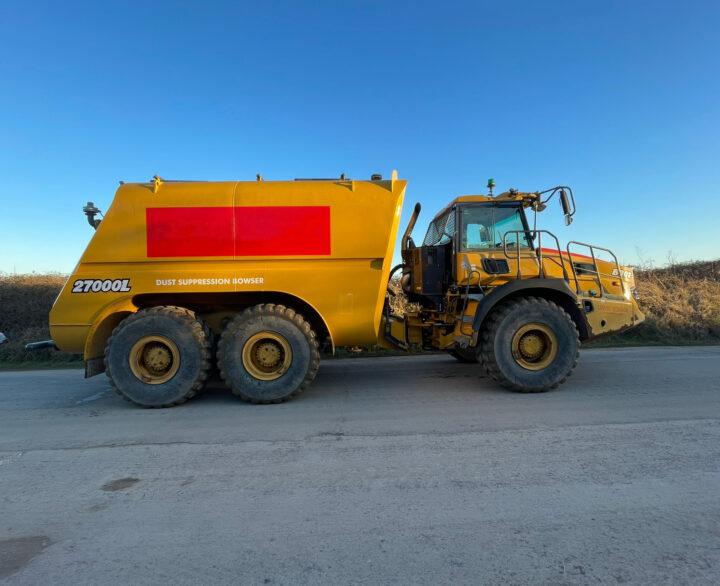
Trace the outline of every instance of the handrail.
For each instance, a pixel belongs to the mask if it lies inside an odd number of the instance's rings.
[[[537,239],[537,244],[535,248],[536,260],[538,267],[538,276],[543,279],[545,275],[542,241],[542,234],[546,234],[555,241],[559,258],[559,264],[563,272],[563,279],[570,284],[570,276],[564,263],[569,263],[577,295],[582,293],[571,246],[582,246],[589,249],[594,270],[585,269],[588,273],[593,274],[598,284],[600,297],[608,294],[602,283],[602,277],[614,277],[613,273],[603,273],[599,269],[596,251],[602,251],[608,253],[613,259],[622,290],[623,296],[626,296],[626,287],[622,277],[622,273],[619,262],[615,254],[609,249],[577,241],[569,241],[565,252],[561,250],[559,240],[555,234],[546,230],[533,230],[527,231],[520,230],[506,232],[503,237],[503,248],[504,256],[509,260],[517,260],[517,280],[522,279],[520,235],[530,235],[533,241]],[[508,235],[516,235],[516,240],[509,248],[508,241]],[[549,257],[552,261],[556,262],[555,257]],[[575,255],[579,254],[576,250]]]
[[[605,294],[602,283],[601,276],[611,277],[615,276],[610,273],[601,273],[598,266],[595,250],[603,251],[611,255],[615,263],[616,268],[618,272],[618,279],[621,285],[622,292],[624,296],[626,295],[625,284],[622,278],[622,274],[618,260],[615,254],[609,249],[577,241],[569,241],[566,248],[567,253],[575,278],[577,293],[581,293],[573,261],[572,254],[570,249],[572,245],[583,246],[589,249],[595,270],[593,271],[597,278],[599,289],[599,293],[601,297]]]
[[[537,245],[535,249],[538,265],[538,275],[541,279],[545,277],[545,273],[543,261],[542,234],[544,233],[550,236],[555,242],[561,258],[561,266],[563,273],[563,277],[566,282],[569,282],[569,275],[565,266],[565,263],[560,252],[560,245],[559,240],[556,235],[549,231],[545,230],[535,230],[529,231],[520,230],[516,231],[509,231],[504,234],[503,239],[503,251],[506,258],[510,260],[517,260],[517,279],[522,279],[520,256],[520,235],[530,234],[533,241],[537,238]],[[515,244],[516,252],[516,256],[511,256],[508,252],[507,236],[512,234],[516,235],[516,240]],[[578,288],[577,279],[573,270],[573,274]]]

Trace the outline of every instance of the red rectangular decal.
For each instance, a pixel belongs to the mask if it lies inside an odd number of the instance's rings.
[[[170,207],[168,208],[146,208],[147,257],[186,257],[233,256],[232,221],[232,207]]]
[[[263,206],[259,207],[182,207],[146,208],[147,257],[271,256],[330,255],[330,206]]]
[[[330,226],[330,206],[283,206],[269,207],[235,207],[235,256],[324,255],[329,255],[331,251]]]

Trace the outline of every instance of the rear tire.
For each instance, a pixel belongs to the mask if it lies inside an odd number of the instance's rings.
[[[209,328],[188,309],[170,306],[162,306],[140,310],[124,319],[114,330],[107,344],[105,352],[106,373],[112,385],[123,398],[137,405],[148,408],[171,407],[185,402],[203,388],[210,368],[211,336]]]
[[[462,363],[475,363],[479,362],[477,350],[479,350],[475,347],[471,347],[463,348],[458,347],[448,351],[449,354]]]
[[[543,298],[529,297],[507,301],[492,313],[482,333],[481,350],[481,359],[488,375],[504,387],[521,392],[543,392],[555,388],[569,377],[576,365],[579,355],[580,341],[577,329],[569,314],[556,304]]]
[[[218,346],[218,365],[221,376],[233,393],[245,400],[257,404],[281,403],[298,394],[312,382],[318,372],[320,359],[319,347],[316,336],[309,323],[300,314],[282,305],[262,304],[248,308],[234,318],[223,331]]]

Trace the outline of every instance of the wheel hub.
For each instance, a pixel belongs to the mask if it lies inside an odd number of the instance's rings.
[[[532,332],[522,336],[519,343],[519,349],[523,356],[529,359],[536,359],[542,354],[545,349],[545,342],[541,336],[536,333]]]
[[[143,362],[147,369],[157,374],[160,374],[166,371],[169,367],[172,361],[172,356],[168,347],[162,344],[157,343],[155,344],[149,345],[144,349],[142,357]]]
[[[155,335],[141,337],[133,346],[129,353],[128,359],[131,372],[141,381],[152,385],[164,383],[171,379],[178,371],[180,364],[180,353],[174,342],[165,336]]]
[[[268,341],[257,345],[255,352],[255,357],[258,363],[259,364],[264,367],[271,367],[277,364],[280,360],[282,356],[282,348],[276,343]]]
[[[283,336],[276,332],[264,331],[253,335],[245,342],[242,352],[242,360],[245,370],[256,379],[266,381],[276,380],[286,373],[292,363],[292,351],[289,343]]]
[[[557,338],[554,331],[545,324],[537,323],[523,325],[513,336],[512,345],[512,354],[517,364],[523,368],[535,371],[544,369],[552,363],[557,355],[558,349]]]

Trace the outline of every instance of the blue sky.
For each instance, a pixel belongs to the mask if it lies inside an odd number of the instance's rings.
[[[2,2],[0,15],[0,272],[71,271],[92,234],[80,209],[88,199],[106,210],[119,181],[141,181],[153,177],[217,180],[253,179],[258,171],[267,179],[346,175],[360,178],[397,169],[409,182],[402,224],[406,223],[415,200],[424,204],[415,240],[438,209],[457,194],[484,193],[487,177],[495,177],[499,191],[512,187],[527,191],[566,183],[574,188],[579,208],[574,224],[565,229],[557,203],[540,216],[540,223],[566,240],[584,240],[613,248],[623,262],[666,264],[669,253],[677,260],[720,258],[717,222],[720,217],[720,34],[720,5],[713,2],[191,2]]]

